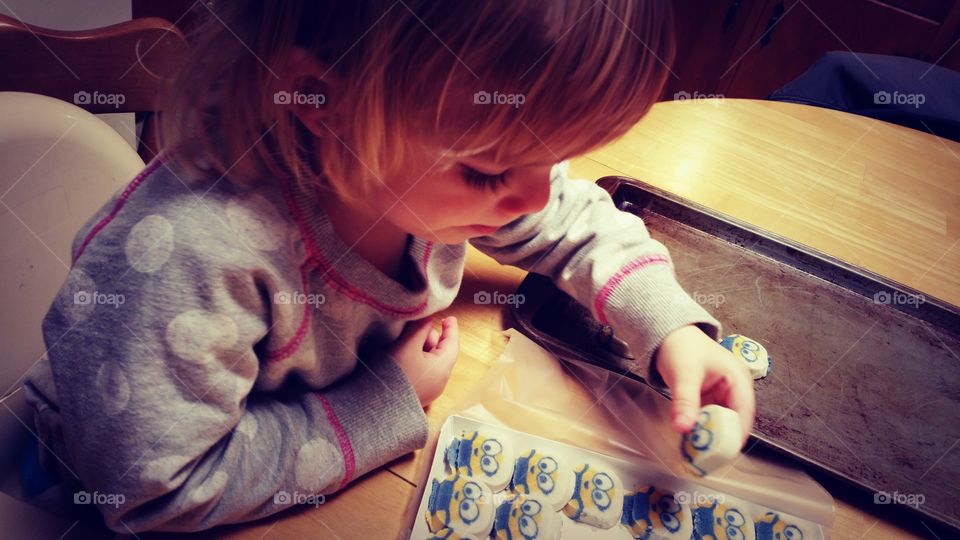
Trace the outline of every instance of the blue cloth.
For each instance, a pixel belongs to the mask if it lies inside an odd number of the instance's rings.
[[[910,58],[871,54],[833,51],[826,54],[801,76],[768,96],[769,100],[799,103],[839,110],[901,125],[960,142],[960,73],[955,71]]]
[[[31,435],[22,450],[20,465],[21,465],[21,484],[25,494],[28,499],[33,498],[41,494],[48,489],[61,481],[57,474],[49,472],[43,469],[39,461],[39,447],[37,439]]]

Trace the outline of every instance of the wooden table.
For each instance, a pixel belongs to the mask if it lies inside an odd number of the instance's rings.
[[[960,232],[960,145],[920,132],[830,110],[763,101],[727,100],[658,103],[646,118],[620,141],[572,162],[571,175],[592,180],[612,173],[631,176],[806,244],[950,302],[960,305],[960,250],[956,249]],[[254,524],[220,529],[212,533],[221,538],[392,538],[404,525],[401,519],[410,498],[416,495],[415,474],[422,460],[431,458],[420,450],[367,475],[320,507],[289,512]],[[452,408],[503,351],[505,322],[500,307],[472,304],[473,293],[479,290],[511,292],[526,274],[515,268],[503,267],[471,248],[461,294],[445,315],[457,315],[461,329],[461,355],[445,393],[427,410],[431,429],[435,435]],[[916,517],[894,523],[882,514],[887,507],[854,506],[838,496],[834,530],[836,538],[914,538],[925,529]]]

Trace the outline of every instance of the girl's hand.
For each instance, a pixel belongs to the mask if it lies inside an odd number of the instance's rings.
[[[657,352],[655,359],[656,368],[671,390],[673,403],[672,424],[676,432],[687,433],[692,429],[702,404],[717,404],[734,410],[739,414],[744,435],[742,445],[746,442],[753,425],[755,413],[755,398],[752,378],[747,367],[729,352],[694,325],[688,325],[674,331],[668,335]]]
[[[408,322],[401,334],[389,350],[389,354],[402,370],[413,386],[421,403],[425,407],[438,397],[443,391],[459,353],[459,341],[457,321],[455,317],[446,317],[441,322],[441,333],[433,327],[433,320],[429,318]]]

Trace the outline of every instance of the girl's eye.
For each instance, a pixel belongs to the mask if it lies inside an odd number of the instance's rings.
[[[476,170],[465,165],[461,165],[463,178],[470,185],[476,189],[481,190],[490,189],[495,191],[497,187],[506,183],[506,175],[502,173],[498,175],[490,175]]]

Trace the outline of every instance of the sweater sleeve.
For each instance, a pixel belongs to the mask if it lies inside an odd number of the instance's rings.
[[[319,392],[292,384],[280,392],[253,392],[263,352],[259,345],[270,330],[272,302],[269,265],[252,272],[253,261],[237,261],[231,253],[244,252],[224,236],[227,232],[185,221],[174,226],[158,215],[144,217],[132,228],[112,222],[78,259],[43,322],[48,364],[35,368],[26,384],[35,406],[49,383],[39,378],[51,378],[62,431],[63,456],[57,456],[68,487],[84,491],[81,502],[95,503],[110,528],[123,533],[153,530],[197,531],[217,525],[258,519],[298,503],[316,504],[357,476],[426,444],[427,421],[413,388],[397,365],[387,356],[367,358],[351,374]]]
[[[559,288],[587,307],[600,322],[611,325],[617,335],[626,342],[636,360],[631,369],[653,383],[659,384],[659,377],[651,371],[651,361],[662,340],[674,330],[687,325],[697,325],[712,338],[717,339],[721,332],[720,323],[686,293],[676,280],[670,256],[664,245],[651,237],[640,217],[617,209],[608,193],[593,182],[567,179],[568,163],[557,164],[551,171],[549,201],[541,211],[519,218],[491,235],[471,240],[474,246],[503,264],[508,264],[550,277]]]

